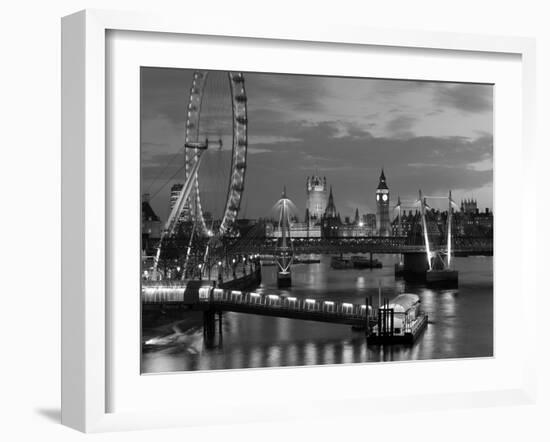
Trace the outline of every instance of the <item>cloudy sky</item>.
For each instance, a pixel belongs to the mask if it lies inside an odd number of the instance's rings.
[[[248,98],[249,142],[244,198],[241,207],[241,217],[256,217],[267,216],[285,184],[288,196],[296,203],[301,219],[305,210],[305,183],[307,175],[320,174],[333,186],[336,207],[342,216],[352,216],[357,207],[361,213],[375,212],[375,194],[381,167],[385,170],[393,204],[399,194],[404,201],[414,200],[420,188],[426,195],[446,195],[451,188],[455,200],[470,197],[476,198],[480,208],[492,207],[493,177],[493,88],[489,85],[305,76],[274,74],[245,73],[245,85]],[[178,69],[142,68],[141,115],[142,189],[154,195],[150,203],[164,222],[168,213],[168,194],[172,183],[181,181],[181,175],[173,176],[182,163],[181,155],[176,155],[184,143],[185,117],[192,71]],[[444,203],[434,201],[432,206]]]

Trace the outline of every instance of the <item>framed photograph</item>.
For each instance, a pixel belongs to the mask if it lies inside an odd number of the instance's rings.
[[[534,44],[530,39],[361,29],[338,26],[243,26],[237,36],[229,23],[182,23],[169,17],[87,10],[63,18],[63,133],[62,422],[83,432],[209,424],[214,416],[218,423],[306,417],[362,415],[382,409],[406,411],[411,400],[422,409],[531,402],[534,389],[534,280],[526,277],[526,264],[534,246],[529,225],[537,201],[528,179],[533,150]],[[506,209],[508,201],[517,201],[514,218]]]

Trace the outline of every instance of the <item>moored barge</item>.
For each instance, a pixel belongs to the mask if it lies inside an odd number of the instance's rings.
[[[367,344],[413,344],[423,332],[426,328],[428,323],[428,315],[420,310],[420,299],[418,295],[407,293],[399,295],[390,301],[383,304],[378,310],[377,324],[370,329],[367,335]]]

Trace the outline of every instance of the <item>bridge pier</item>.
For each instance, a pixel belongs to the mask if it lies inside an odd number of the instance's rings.
[[[426,272],[429,268],[425,252],[413,252],[409,253],[403,253],[403,266],[401,270],[403,276],[406,281],[426,281]]]
[[[404,275],[404,261],[403,263],[404,258],[403,254],[400,254],[399,262],[394,264],[394,276],[397,278],[402,278]]]
[[[205,344],[207,348],[212,348],[216,346],[216,314],[218,314],[218,318],[219,324],[218,333],[219,337],[218,340],[218,344],[221,344],[222,332],[222,312],[210,309],[203,311],[203,336]]]

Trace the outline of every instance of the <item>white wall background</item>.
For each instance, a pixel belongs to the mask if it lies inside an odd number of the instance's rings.
[[[60,17],[84,8],[105,8],[127,10],[168,10],[186,17],[199,9],[221,15],[237,12],[235,26],[239,20],[260,20],[283,21],[291,15],[310,20],[341,22],[376,27],[533,36],[538,40],[538,173],[531,178],[539,193],[539,290],[550,292],[543,282],[543,249],[547,246],[548,192],[548,128],[550,112],[545,104],[550,97],[550,15],[543,1],[462,0],[453,2],[437,0],[351,1],[286,1],[211,0],[205,1],[56,0],[52,1],[13,0],[0,5],[0,150],[0,220],[1,225],[0,310],[0,439],[5,441],[32,440],[72,441],[92,437],[96,440],[132,440],[169,439],[241,441],[246,440],[274,441],[307,439],[332,440],[385,438],[398,440],[404,435],[415,440],[548,440],[547,422],[550,415],[549,372],[550,333],[541,324],[540,397],[538,404],[533,406],[445,411],[394,416],[383,415],[360,422],[348,422],[343,419],[326,422],[300,422],[110,434],[85,436],[59,425],[60,305]],[[545,318],[549,303],[542,295],[538,318]]]

